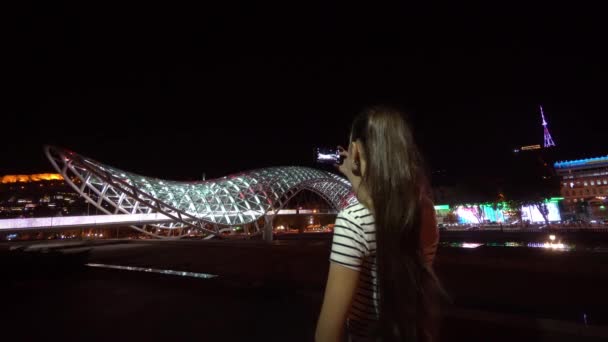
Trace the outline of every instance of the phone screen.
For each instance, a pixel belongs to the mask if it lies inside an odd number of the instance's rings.
[[[315,153],[315,163],[332,164],[341,164],[341,157],[337,148],[316,148]]]

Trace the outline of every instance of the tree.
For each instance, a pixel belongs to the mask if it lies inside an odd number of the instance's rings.
[[[523,204],[522,201],[514,200],[512,200],[508,202],[508,210],[509,216],[516,217],[521,227],[523,228],[523,215],[522,208]]]
[[[505,198],[503,193],[499,193],[497,197],[495,199],[491,204],[491,206],[494,212],[503,212],[507,209],[507,205],[505,202]],[[497,220],[498,222],[498,217]]]
[[[521,208],[523,207],[523,203],[520,201],[511,201],[509,207],[511,208],[511,212],[512,212],[519,222],[519,226],[523,228],[524,226],[524,214]]]
[[[444,220],[444,222],[451,224],[455,224],[458,223],[458,217],[456,213],[454,208],[452,208],[448,214],[446,216]]]
[[[546,224],[549,224],[549,209],[547,205],[550,198],[555,196],[559,196],[560,184],[559,178],[552,166],[553,154],[552,149],[542,149],[537,151],[521,152],[515,158],[503,185],[505,197],[508,198],[510,204],[519,208],[523,206],[531,206],[537,208],[542,216]]]
[[[509,215],[517,217],[523,228],[523,216],[522,207],[534,207],[538,209],[544,220],[547,225],[550,225],[549,218],[549,209],[547,205],[548,201],[548,198],[536,197],[529,196],[531,197],[525,198],[513,199],[508,201],[508,209]]]

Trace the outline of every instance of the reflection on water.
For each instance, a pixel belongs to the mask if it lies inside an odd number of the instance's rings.
[[[491,242],[493,243],[488,243],[485,245],[492,247],[520,247],[524,246],[524,244],[520,242],[511,242],[497,243]]]
[[[458,246],[456,247],[465,248],[476,248],[483,245],[482,243],[477,243],[461,242],[463,243],[458,243]]]
[[[573,249],[573,246],[567,245],[563,243],[545,242],[543,243],[529,243],[528,242],[527,247],[534,248],[542,248],[556,250],[568,250]]]
[[[144,272],[164,274],[181,276],[199,278],[208,279],[213,278],[218,276],[216,275],[204,273],[189,272],[172,270],[162,269],[149,268],[129,266],[114,265],[91,263],[87,263],[86,266],[93,267],[113,269],[132,271]]]
[[[441,242],[440,246],[444,247],[465,248],[471,249],[473,248],[477,248],[481,246],[492,247],[513,247],[536,248],[542,248],[551,250],[566,251],[574,250],[574,245],[558,242],[551,241],[545,242],[533,242],[527,243],[521,242],[510,241],[506,242],[490,242],[486,243],[468,242]]]
[[[439,245],[443,247],[447,247],[464,248],[475,248],[485,245],[482,243],[462,242],[440,242]]]

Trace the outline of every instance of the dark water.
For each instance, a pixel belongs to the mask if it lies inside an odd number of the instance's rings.
[[[0,255],[0,265],[8,281],[0,284],[4,296],[3,317],[10,317],[6,324],[20,341],[44,338],[100,340],[118,339],[237,340],[274,340],[311,341],[327,275],[330,236],[315,235],[319,239],[286,240],[270,245],[255,241],[227,242],[184,241],[170,242],[137,241],[69,248],[38,249],[34,252],[4,250]],[[528,246],[529,243],[543,243],[545,236],[539,236],[527,242],[513,241],[509,235],[499,238],[460,236],[461,241],[442,241],[436,260],[437,273],[452,301],[445,309],[472,310],[488,316],[499,314],[530,320],[547,319],[583,325],[586,319],[590,326],[608,326],[608,297],[604,294],[608,285],[608,274],[602,265],[608,264],[608,255],[587,252],[578,246],[594,239],[566,237],[577,247],[565,250]],[[584,340],[578,336],[541,339],[548,334],[515,327],[508,322],[470,320],[447,315],[443,341]],[[476,248],[460,248],[470,241],[480,241]],[[91,267],[86,264],[126,266],[119,268]],[[198,274],[217,275],[211,279]],[[165,269],[172,272],[152,272]]]
[[[608,232],[579,232],[557,231],[548,231],[546,232],[521,232],[519,233],[509,232],[441,232],[440,246],[448,248],[483,249],[491,248],[496,249],[530,249],[547,250],[557,252],[577,252],[608,253]]]

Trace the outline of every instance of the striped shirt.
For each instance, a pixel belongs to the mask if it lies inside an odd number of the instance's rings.
[[[370,340],[372,336],[372,330],[377,326],[378,314],[378,299],[376,265],[376,229],[373,214],[361,204],[357,203],[346,208],[338,214],[335,224],[330,261],[360,272],[359,282],[351,306],[347,322],[350,341],[363,341]],[[439,236],[433,203],[428,198],[424,198],[421,203],[422,216],[421,223],[421,245],[424,261],[428,266],[432,266],[437,248]]]
[[[361,204],[357,203],[346,208],[339,213],[335,222],[330,261],[360,272],[359,283],[354,296],[350,310],[347,323],[351,340],[355,341],[359,338],[365,338],[370,336],[369,330],[376,325],[378,318],[377,282],[376,273],[376,260],[375,256],[376,246],[376,234],[374,218],[371,212]]]

